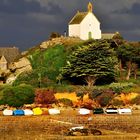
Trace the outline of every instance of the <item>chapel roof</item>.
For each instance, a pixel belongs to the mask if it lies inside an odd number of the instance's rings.
[[[69,23],[70,24],[80,24],[88,13],[89,12],[79,12],[79,10]]]
[[[69,25],[74,24],[80,24],[83,20],[88,14],[88,13],[92,13],[98,21],[99,23],[99,21],[93,13],[92,10],[93,12],[93,6],[90,1],[87,6],[87,12],[81,12],[77,11],[76,15],[73,17],[69,23]]]

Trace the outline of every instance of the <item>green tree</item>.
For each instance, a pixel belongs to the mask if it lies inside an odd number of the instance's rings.
[[[131,71],[133,68],[134,70],[134,75],[136,79],[136,74],[138,66],[137,65],[140,61],[140,46],[138,47],[134,47],[131,43],[131,45],[128,43],[126,43],[124,44],[119,47],[118,46],[117,54],[120,61],[120,75],[123,75],[121,74],[122,72],[122,61],[126,64],[127,68],[127,71],[126,80],[129,80],[130,79]]]
[[[114,67],[117,61],[117,59],[113,48],[110,47],[110,43],[109,43],[105,40],[95,40],[97,41],[93,41],[89,44],[85,46],[81,46],[70,55],[66,66],[62,68],[62,74],[64,78],[70,78],[76,77],[76,78],[80,77],[80,78],[84,79],[89,87],[93,85],[97,79],[102,77],[105,76],[110,75],[114,76],[115,74],[115,69]]]
[[[10,87],[3,89],[3,98],[2,96],[1,100],[3,104],[8,104],[10,106],[19,107],[25,104],[30,104],[34,102],[34,96],[35,98],[34,89],[33,90],[32,86],[26,85],[19,85],[21,86]]]

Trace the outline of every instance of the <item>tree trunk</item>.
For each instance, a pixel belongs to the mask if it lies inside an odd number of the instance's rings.
[[[130,79],[131,71],[131,67],[132,65],[130,60],[127,64],[127,71],[128,69],[127,73],[126,80],[129,80]]]
[[[137,77],[138,65],[135,63],[133,63],[134,76],[134,79],[137,79]]]
[[[85,80],[88,86],[89,87],[93,86],[96,80],[96,78],[92,76],[88,76],[84,78],[86,79]]]
[[[120,75],[120,79],[123,79],[122,68],[123,70],[122,66],[122,63],[121,58],[119,62]]]

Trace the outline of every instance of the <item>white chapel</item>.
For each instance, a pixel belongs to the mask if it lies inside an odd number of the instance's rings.
[[[100,27],[100,23],[99,21],[93,13],[93,7],[91,3],[89,1],[87,8],[87,12],[80,12],[78,11],[74,17],[73,17],[69,23],[69,30],[68,28],[69,36],[72,37],[78,37],[83,40],[92,39],[90,38],[95,39],[101,39],[102,34],[101,31]]]

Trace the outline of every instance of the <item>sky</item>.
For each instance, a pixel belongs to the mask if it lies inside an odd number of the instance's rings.
[[[0,47],[15,46],[19,48],[22,51],[28,50],[30,48],[41,43],[42,42],[47,40],[52,32],[59,32],[60,34],[64,34],[64,31],[68,31],[68,23],[78,10],[81,11],[87,11],[87,5],[90,1],[93,5],[93,12],[101,23],[101,29],[103,33],[113,33],[117,31],[121,33],[124,39],[131,41],[140,41],[140,0],[0,0]]]

